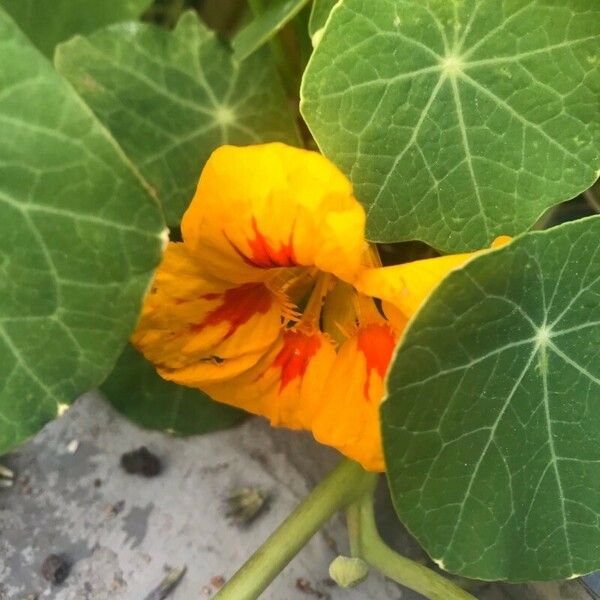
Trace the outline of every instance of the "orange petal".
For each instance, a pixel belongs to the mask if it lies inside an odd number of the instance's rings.
[[[345,455],[359,462],[365,469],[373,471],[383,471],[384,467],[380,433],[379,408],[384,391],[384,378],[398,337],[387,324],[369,324],[362,328],[341,346],[326,384],[320,393],[323,400],[320,408],[313,417],[312,429],[315,437],[318,441],[336,448]]]
[[[200,387],[208,382],[233,377],[250,368],[273,346],[281,332],[281,318],[282,308],[277,297],[261,283],[234,285],[215,279],[207,279],[195,260],[181,243],[170,243],[157,272],[152,288],[145,301],[140,322],[132,337],[133,344],[152,362],[163,377],[184,385]]]
[[[365,294],[382,299],[398,309],[408,318],[412,317],[429,295],[451,271],[461,267],[474,257],[490,249],[480,251],[450,255],[420,260],[393,266],[365,269],[359,276],[355,282],[355,287]],[[494,241],[491,248],[497,248],[509,242],[511,238],[507,236],[501,236]],[[387,309],[386,314],[393,313],[393,309]]]
[[[353,196],[350,183],[335,165],[318,153],[291,147],[278,143],[243,147],[222,146],[213,153],[205,165],[194,197],[181,223],[184,242],[212,275],[239,283],[264,280],[270,268],[297,266],[313,266],[351,281],[358,270],[365,247],[364,232],[365,217],[363,208]]]
[[[283,335],[279,342],[254,368],[231,380],[205,386],[203,390],[216,400],[227,403],[265,417],[274,425],[288,427],[294,429],[310,428],[313,414],[322,400],[322,388],[335,359],[335,350],[328,338],[320,333],[309,334],[289,329]]]

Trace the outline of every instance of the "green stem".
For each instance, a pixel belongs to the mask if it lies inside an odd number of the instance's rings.
[[[344,459],[309,495],[289,516],[215,596],[213,600],[253,600],[257,598],[297,553],[335,512],[349,505],[368,490],[377,474],[365,472],[358,464]]]
[[[264,0],[248,0],[248,3],[251,9],[255,16],[256,16],[264,11],[266,7],[265,6]]]
[[[473,596],[447,579],[428,568],[396,553],[381,539],[376,526],[373,508],[373,494],[371,489],[371,493],[367,493],[354,504],[349,507],[347,512],[348,528],[353,554],[359,557],[389,578],[415,591],[432,600],[476,600]]]

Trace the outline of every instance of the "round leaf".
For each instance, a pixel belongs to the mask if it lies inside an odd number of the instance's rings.
[[[358,197],[368,208],[368,237],[379,242],[419,238],[444,251],[485,248],[498,234],[517,234],[528,228],[546,208],[576,195],[596,179],[600,162],[600,36],[598,32],[600,5],[596,0],[486,0],[343,0],[334,7],[322,37],[305,72],[302,91],[302,112],[322,151],[350,175]]]
[[[80,394],[99,384],[109,373],[136,322],[142,298],[160,258],[164,226],[159,205],[119,147],[66,82],[62,80],[0,8],[0,128],[0,322],[0,453],[36,432]]]
[[[381,410],[385,456],[393,499],[399,516],[435,560],[446,570],[479,579],[516,581],[566,578],[600,569],[600,268],[600,217],[594,217],[525,235],[499,250],[480,256],[448,276],[436,289],[408,327],[396,355],[387,381],[388,395]]]
[[[175,31],[170,32],[151,25],[137,24],[118,25],[104,29],[88,37],[77,37],[57,48],[55,61],[58,71],[66,77],[112,133],[157,193],[163,205],[169,225],[177,226],[194,192],[201,169],[211,152],[221,144],[245,144],[269,141],[299,143],[295,123],[268,52],[259,52],[240,64],[233,61],[230,50],[200,22],[194,12],[183,15]]]

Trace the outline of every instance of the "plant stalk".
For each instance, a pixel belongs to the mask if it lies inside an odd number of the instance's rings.
[[[260,595],[298,552],[334,513],[352,503],[369,489],[378,474],[365,472],[357,463],[344,459],[306,498],[287,518],[253,555],[233,576],[214,597],[214,600],[254,600]]]
[[[297,96],[300,83],[300,76],[296,71],[289,58],[289,54],[281,38],[281,32],[277,32],[271,38],[268,43],[279,74],[288,96],[292,98]],[[255,18],[259,18],[261,14],[268,10],[264,0],[248,0],[249,7]]]
[[[373,490],[360,498],[357,502],[349,507],[347,511],[348,527],[351,548],[353,555],[360,558],[392,580],[421,594],[431,600],[476,600],[476,598],[449,580],[428,568],[396,553],[381,539],[376,526],[373,508]]]

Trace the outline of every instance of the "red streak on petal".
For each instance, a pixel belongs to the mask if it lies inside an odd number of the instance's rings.
[[[266,314],[272,306],[272,295],[262,283],[248,283],[237,287],[228,289],[222,294],[206,294],[202,298],[210,300],[222,297],[222,304],[207,315],[200,324],[194,325],[193,330],[199,334],[206,326],[217,326],[225,322],[229,322],[229,328],[222,340],[228,339],[241,326],[246,323],[254,316],[258,314]]]
[[[363,391],[365,398],[369,400],[369,391],[371,376],[374,369],[381,379],[384,378],[396,344],[396,340],[392,330],[387,324],[371,324],[360,329],[358,333],[357,344],[358,350],[363,353],[366,361],[366,378]]]
[[[316,354],[322,343],[320,336],[316,335],[306,335],[302,333],[293,331],[289,331],[284,334],[283,346],[273,362],[273,367],[281,367],[281,379],[279,391],[282,392],[288,384],[297,378],[301,379],[304,375],[313,356]]]
[[[287,244],[280,244],[279,249],[274,249],[259,230],[254,216],[252,219],[252,226],[254,233],[254,239],[247,239],[251,253],[250,257],[240,250],[232,241],[228,239],[229,243],[246,264],[255,267],[262,268],[289,267],[296,266],[297,262],[295,257],[291,238]]]
[[[221,294],[217,293],[210,293],[203,295],[202,298],[208,300],[215,300],[221,297]]]

